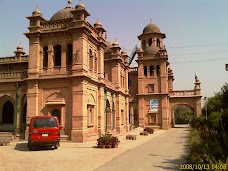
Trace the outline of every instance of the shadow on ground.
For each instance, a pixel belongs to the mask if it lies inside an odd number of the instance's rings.
[[[27,143],[17,143],[14,149],[18,151],[30,152],[29,147],[28,149]],[[33,150],[34,151],[49,150],[53,150],[53,148],[49,147],[38,147]]]

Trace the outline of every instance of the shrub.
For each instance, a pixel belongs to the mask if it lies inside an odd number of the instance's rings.
[[[117,144],[121,143],[120,142],[118,138],[119,137],[112,137],[112,145]]]

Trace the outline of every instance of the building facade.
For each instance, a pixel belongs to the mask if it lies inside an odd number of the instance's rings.
[[[39,115],[53,115],[58,117],[61,124],[61,137],[76,142],[83,142],[95,139],[106,132],[117,133],[128,132],[132,125],[141,127],[150,126],[164,129],[168,129],[172,126],[174,109],[176,105],[188,105],[194,109],[194,117],[200,116],[200,82],[196,78],[195,89],[187,91],[173,91],[173,75],[169,65],[166,49],[162,42],[165,36],[156,25],[151,22],[144,29],[142,34],[138,37],[141,42],[141,47],[136,52],[138,57],[137,62],[139,67],[129,68],[129,57],[124,49],[122,51],[116,39],[112,44],[108,41],[105,35],[105,30],[99,20],[92,26],[88,21],[89,13],[81,2],[73,8],[71,1],[68,1],[68,5],[63,9],[55,13],[49,21],[43,18],[38,6],[27,19],[31,22],[28,27],[29,31],[25,35],[29,40],[29,54],[26,55],[21,45],[18,46],[14,56],[0,58],[0,131],[5,131],[14,132],[16,137],[26,139],[28,138],[28,126],[32,117]]]
[[[201,115],[201,93],[200,82],[197,76],[195,79],[195,85],[193,90],[181,90],[177,91],[173,90],[173,85],[174,77],[170,65],[168,61],[168,56],[163,40],[167,36],[161,32],[159,27],[151,21],[143,30],[142,34],[137,37],[141,42],[141,47],[136,51],[137,55],[137,59],[138,67],[130,68],[129,75],[129,87],[130,97],[129,101],[130,111],[131,125],[143,127],[150,127],[157,128],[168,129],[174,126],[175,122],[174,111],[179,106],[186,106],[192,109],[193,115],[193,123],[197,117]]]
[[[20,44],[15,53],[15,57],[8,57],[0,58],[1,70],[1,82],[0,86],[1,108],[1,130],[12,131],[16,128],[16,135],[27,138],[28,132],[28,127],[31,117],[39,115],[53,115],[59,118],[61,125],[61,132],[62,136],[75,142],[82,142],[97,138],[106,131],[116,131],[120,133],[129,130],[128,113],[128,100],[129,96],[128,87],[128,57],[126,53],[120,53],[120,49],[119,45],[116,41],[108,47],[102,24],[98,21],[92,26],[87,20],[89,14],[85,7],[81,2],[73,9],[72,5],[70,0],[67,7],[54,14],[50,20],[43,19],[41,11],[38,8],[28,17],[30,24],[28,28],[29,32],[25,34],[29,41],[29,55],[25,55]]]

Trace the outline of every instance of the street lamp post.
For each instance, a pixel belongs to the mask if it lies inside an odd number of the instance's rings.
[[[207,120],[207,97],[204,97],[205,102],[205,106],[206,118]]]

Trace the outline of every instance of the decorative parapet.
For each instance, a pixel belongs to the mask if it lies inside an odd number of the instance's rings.
[[[73,26],[71,20],[69,22],[69,20],[67,21],[63,21],[49,22],[41,22],[41,29],[44,30],[60,29],[71,27]]]
[[[178,96],[182,97],[185,96],[194,96],[195,95],[195,91],[193,90],[181,90],[179,91],[169,91],[169,95],[172,96]]]
[[[8,57],[0,57],[0,64],[10,63],[14,63],[17,62],[15,63],[20,62],[28,62],[28,60],[29,56],[27,54],[26,56],[22,56],[19,58],[14,56]]]
[[[4,79],[8,78],[6,79],[13,78],[27,78],[27,71],[23,71],[19,72],[10,72],[0,73],[0,78]]]

